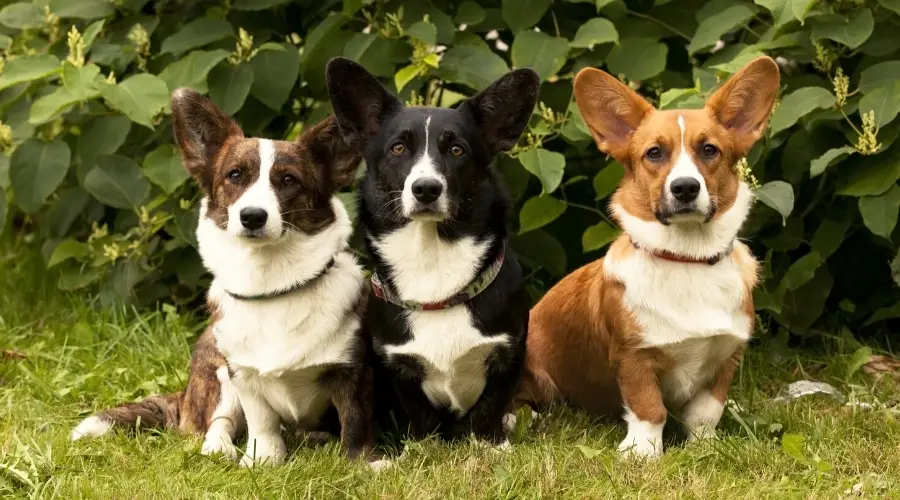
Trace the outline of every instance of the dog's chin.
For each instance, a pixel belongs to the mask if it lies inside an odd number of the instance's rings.
[[[283,229],[280,233],[275,234],[271,231],[265,229],[255,230],[248,230],[242,227],[236,234],[232,233],[240,242],[240,243],[248,246],[257,247],[272,245],[280,242],[286,233]]]
[[[708,222],[713,219],[714,211],[712,208],[706,212],[701,211],[697,209],[696,204],[691,203],[679,206],[667,206],[661,207],[654,212],[656,219],[662,224],[667,226],[673,224],[703,224]]]
[[[448,217],[449,215],[433,207],[415,207],[407,217],[411,220],[416,221],[444,222]]]

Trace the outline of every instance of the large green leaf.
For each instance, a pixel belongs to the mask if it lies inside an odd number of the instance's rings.
[[[8,215],[8,202],[5,190],[0,189],[0,236],[2,236],[6,223]]]
[[[158,147],[146,155],[142,165],[145,176],[156,185],[163,189],[167,194],[171,194],[185,182],[189,177],[187,170],[183,166],[178,151],[172,144],[165,144]]]
[[[219,64],[208,74],[209,97],[227,114],[232,115],[242,108],[252,86],[254,75],[252,68],[246,64],[235,65],[227,64]]]
[[[115,208],[136,210],[145,203],[150,193],[151,186],[143,174],[141,169],[135,161],[127,157],[119,155],[98,155],[95,160],[96,166],[90,170],[85,178],[85,188],[94,198],[107,205]]]
[[[900,112],[900,81],[896,81],[889,85],[881,86],[871,91],[863,96],[859,103],[859,112],[862,113],[874,112],[877,127],[881,128],[894,120]]]
[[[874,234],[889,239],[897,223],[898,217],[898,211],[900,211],[900,187],[895,184],[888,191],[881,195],[860,197],[858,201],[859,210],[866,227]]]
[[[77,139],[76,154],[82,164],[92,168],[96,155],[107,155],[115,153],[124,142],[130,131],[132,122],[128,117],[119,115],[98,117],[89,123]]]
[[[874,156],[870,156],[863,158],[858,162],[847,165],[847,168],[840,170],[837,178],[836,193],[840,195],[855,196],[874,196],[883,194],[900,179],[900,143],[896,143],[891,149]]]
[[[620,230],[606,222],[602,222],[587,228],[582,235],[582,248],[584,253],[599,250],[605,247],[614,240],[621,234]]]
[[[543,193],[548,194],[556,190],[562,179],[566,163],[564,155],[557,152],[547,150],[543,148],[538,148],[525,151],[519,155],[519,160],[528,171],[540,179],[543,189]]]
[[[900,0],[878,0],[878,4],[887,9],[897,14],[900,14]]]
[[[835,103],[834,95],[826,89],[821,87],[803,87],[783,97],[772,115],[770,122],[770,132],[772,136],[794,125],[799,119],[817,109],[832,107]]]
[[[52,268],[70,259],[79,259],[89,254],[90,247],[86,244],[71,238],[67,238],[59,243],[54,249],[52,254],[47,264],[47,268]]]
[[[529,67],[535,70],[542,80],[546,80],[557,73],[566,62],[569,46],[568,42],[564,38],[553,37],[544,33],[529,30],[520,32],[515,38],[511,50],[511,58],[514,67],[521,68]]]
[[[80,100],[64,87],[58,87],[52,93],[45,95],[34,101],[31,107],[29,119],[29,123],[36,125],[40,125],[49,122],[67,110],[71,106]]]
[[[712,7],[712,12],[700,21],[697,29],[688,46],[688,51],[692,54],[715,45],[722,36],[743,25],[756,14],[756,8],[751,4],[729,0],[713,0],[703,8],[706,9]]]
[[[508,67],[502,58],[490,50],[479,46],[465,45],[448,48],[441,61],[438,73],[442,78],[451,82],[463,84],[476,90],[482,90],[509,71]]]
[[[844,45],[851,49],[855,49],[864,43],[872,34],[874,27],[874,20],[870,9],[865,8],[860,10],[850,19],[837,15],[820,16],[811,20],[812,28],[811,40],[815,42],[825,38]]]
[[[532,27],[541,19],[550,6],[551,0],[503,0],[501,10],[502,16],[513,33]]]
[[[613,161],[597,173],[593,180],[593,186],[596,194],[595,198],[598,200],[604,199],[614,192],[624,176],[624,167],[616,161]]]
[[[44,16],[40,8],[35,3],[27,2],[20,2],[7,5],[0,10],[0,24],[16,29],[25,29],[41,27],[44,23]]]
[[[170,64],[159,74],[159,78],[165,82],[170,92],[182,87],[188,87],[204,94],[208,92],[207,79],[209,72],[229,55],[228,51],[220,49],[212,51],[195,50],[180,60]],[[261,57],[269,52],[261,52],[257,57]]]
[[[566,202],[555,198],[549,195],[542,195],[528,199],[524,204],[520,212],[519,217],[520,226],[519,233],[522,234],[543,227],[556,219],[566,211],[567,206]]]
[[[49,54],[44,55],[22,56],[17,57],[6,63],[0,76],[0,90],[4,89],[23,82],[28,82],[44,78],[53,74],[61,72],[62,68],[59,59]]]
[[[543,230],[536,230],[512,237],[510,242],[517,255],[523,263],[532,268],[539,266],[544,268],[557,277],[565,276],[567,260],[565,251],[559,241]]]
[[[299,74],[300,57],[296,48],[289,44],[281,44],[283,50],[272,50],[261,52],[250,62],[254,77],[250,92],[253,96],[268,107],[278,112],[287,100]]]
[[[422,42],[428,45],[435,45],[437,42],[437,28],[432,23],[424,21],[418,21],[410,26],[406,31],[406,35]]]
[[[609,43],[618,43],[619,39],[619,35],[612,22],[604,18],[595,18],[589,20],[580,26],[577,31],[573,40],[570,45],[577,48],[593,49],[594,45]]]
[[[257,11],[266,10],[279,5],[288,3],[291,0],[235,0],[231,7],[236,10],[253,11]]]
[[[376,34],[357,33],[346,45],[343,50],[343,56],[350,58],[358,62],[374,75],[386,78],[394,76],[397,62],[409,61],[409,48],[407,44],[399,40],[386,40]]]
[[[476,25],[484,21],[486,15],[485,10],[477,2],[470,0],[465,0],[459,4],[456,15],[453,19],[454,23],[460,25],[464,24],[470,26]]]
[[[36,125],[47,123],[67,111],[71,106],[84,101],[95,98],[100,95],[95,82],[100,72],[100,68],[93,64],[77,67],[65,61],[63,65],[63,87],[57,87],[54,91],[35,100],[30,110],[29,123]]]
[[[622,75],[629,80],[639,81],[649,79],[658,75],[665,69],[668,50],[667,46],[655,39],[643,38],[625,38],[620,40],[620,43],[611,50],[606,60],[609,71],[615,75]]]
[[[794,193],[791,185],[783,181],[770,181],[756,190],[756,195],[759,200],[779,213],[785,220],[791,214],[794,204]]]
[[[100,74],[100,68],[94,64],[87,64],[79,68],[67,62],[63,64],[63,85],[77,100],[84,101],[98,97],[100,94],[98,88],[98,78]]]
[[[814,234],[810,244],[811,249],[821,256],[823,260],[831,256],[841,245],[844,242],[846,233],[853,221],[848,216],[838,219],[829,218],[822,221]]]
[[[74,18],[86,20],[90,20],[105,17],[115,12],[114,3],[110,0],[51,0],[50,5],[51,12],[61,18]]]
[[[0,154],[0,191],[10,186],[9,177],[9,169],[10,157]]]
[[[178,31],[164,40],[161,47],[161,53],[171,53],[177,56],[190,50],[198,48],[230,36],[234,34],[231,24],[223,18],[200,17],[185,25]]]
[[[782,285],[788,290],[796,290],[813,279],[816,271],[822,264],[822,260],[819,254],[814,251],[796,260],[787,270],[782,281]]]
[[[897,75],[900,75],[900,61],[897,60],[887,61],[870,66],[861,72],[857,89],[864,94],[871,92],[882,86],[889,86],[893,84],[897,81]]]
[[[810,177],[814,178],[824,172],[831,165],[847,156],[856,152],[855,148],[847,146],[831,149],[810,162]]]
[[[20,145],[13,154],[10,161],[10,182],[15,194],[15,201],[20,208],[28,214],[38,210],[64,179],[69,167],[71,153],[68,145],[60,139],[47,143],[34,139],[29,139]]]
[[[765,8],[771,12],[774,22],[774,27],[778,28],[792,21],[796,20],[803,24],[806,17],[815,3],[815,0],[754,0],[756,4]]]
[[[169,98],[169,93],[166,82],[155,76],[145,73],[140,73],[126,79],[117,85],[105,84],[100,87],[102,96],[109,102],[111,106],[121,111],[133,121],[149,128],[153,128],[153,118],[167,105]]]

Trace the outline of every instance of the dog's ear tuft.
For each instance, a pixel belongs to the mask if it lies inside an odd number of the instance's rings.
[[[350,186],[354,181],[361,158],[358,148],[348,143],[342,136],[336,119],[332,115],[302,133],[297,142],[307,146],[317,164],[324,166],[326,170],[326,175],[334,191]]]
[[[185,168],[200,184],[202,188],[208,192],[211,188],[213,163],[217,154],[226,141],[232,137],[243,137],[243,132],[237,123],[217,107],[211,100],[188,88],[179,88],[171,93],[171,102],[175,140],[180,149]]]
[[[348,58],[337,57],[328,62],[326,69],[326,78],[329,95],[340,132],[348,143],[362,149],[368,140],[378,132],[385,118],[401,110],[403,104],[394,96],[372,75],[361,65]]]
[[[540,79],[535,71],[528,68],[523,68],[508,73],[493,83],[483,91],[462,103],[459,109],[471,113],[482,132],[491,154],[511,149],[515,145],[530,119],[537,101],[540,84]]]

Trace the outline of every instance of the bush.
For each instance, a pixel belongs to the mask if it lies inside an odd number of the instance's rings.
[[[604,67],[663,108],[696,107],[722,79],[762,52],[779,58],[784,86],[766,138],[747,156],[746,166],[761,183],[758,202],[744,231],[764,265],[764,282],[755,295],[763,328],[777,325],[799,335],[876,325],[900,315],[895,237],[900,199],[900,127],[895,119],[900,109],[900,3],[896,0],[757,0],[757,4],[738,0],[555,0],[452,1],[290,0],[157,1],[139,0],[38,0],[8,4],[0,10],[0,118],[0,227],[38,241],[48,267],[59,269],[59,287],[68,290],[92,287],[107,301],[192,301],[206,280],[193,246],[198,193],[183,171],[171,138],[168,92],[185,85],[206,93],[254,135],[288,139],[329,113],[323,67],[333,55],[355,58],[390,85],[410,104],[452,105],[514,67],[533,67],[544,81],[533,122],[515,150],[497,160],[516,205],[514,244],[528,270],[529,289],[535,299],[567,272],[597,257],[618,233],[605,212],[605,202],[623,174],[623,168],[597,152],[572,101],[572,76],[584,66]],[[353,208],[352,192],[341,196]]]

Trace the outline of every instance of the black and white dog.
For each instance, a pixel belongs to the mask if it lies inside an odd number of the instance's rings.
[[[360,65],[346,58],[335,58],[327,66],[328,90],[341,133],[348,143],[360,149],[368,167],[361,189],[360,218],[374,271],[368,305],[368,323],[379,362],[376,372],[376,405],[382,424],[400,425],[400,431],[416,440],[435,433],[448,441],[474,434],[477,439],[506,447],[502,420],[517,387],[523,365],[529,305],[519,265],[506,243],[509,204],[499,178],[491,164],[497,153],[513,147],[532,115],[539,91],[539,78],[530,68],[510,72],[479,94],[450,109],[427,107],[406,108]]]

